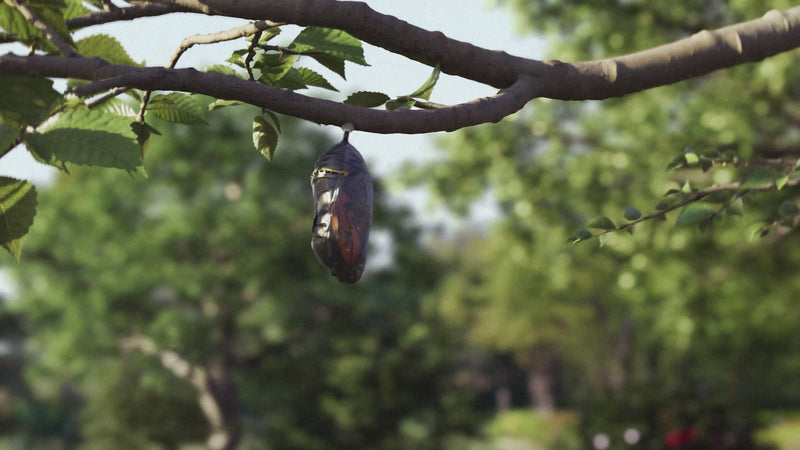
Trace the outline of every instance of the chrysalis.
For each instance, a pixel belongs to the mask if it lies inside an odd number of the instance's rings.
[[[318,158],[311,176],[311,183],[315,207],[315,214],[312,231],[311,246],[319,262],[335,277],[342,283],[356,283],[364,272],[369,234],[372,221],[373,191],[372,181],[363,158],[356,148],[348,143],[349,131],[346,131],[342,141],[327,150]]]

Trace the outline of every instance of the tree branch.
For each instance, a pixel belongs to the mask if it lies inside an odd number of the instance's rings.
[[[164,2],[166,3],[148,3],[121,8],[112,9],[105,11],[94,11],[87,15],[66,20],[66,24],[69,29],[76,29],[96,25],[118,21],[129,20],[145,17],[150,17],[163,15],[175,12],[189,12],[191,11],[172,3]]]
[[[18,10],[26,20],[30,22],[35,28],[43,33],[48,40],[52,42],[61,53],[67,56],[75,56],[77,54],[67,42],[57,32],[38,17],[27,5],[24,1],[12,0],[4,0],[5,3]]]
[[[388,15],[379,14],[362,2],[341,2],[330,0],[273,0],[266,3],[254,0],[229,1],[225,0],[164,0],[159,6],[176,10],[259,19],[266,17],[282,22],[342,29],[365,41],[430,65],[440,64],[442,71],[501,88],[497,95],[457,105],[422,111],[410,110],[387,111],[370,109],[314,98],[235,77],[186,69],[142,68],[110,64],[102,60],[39,55],[21,56],[9,54],[0,57],[0,74],[78,78],[97,81],[74,92],[84,96],[116,87],[131,87],[146,90],[172,90],[201,93],[223,99],[237,100],[317,123],[338,125],[351,121],[357,130],[380,133],[426,133],[436,131],[449,131],[482,123],[495,122],[521,109],[529,100],[540,97],[564,100],[604,99],[677,82],[742,63],[759,61],[769,56],[800,47],[800,7],[782,11],[770,11],[761,18],[711,31],[704,31],[682,40],[645,51],[604,60],[583,62],[538,61],[489,50],[448,38],[439,32],[430,32]]]
[[[275,88],[231,75],[200,72],[193,69],[171,69],[155,67],[143,68],[112,64],[98,58],[72,58],[36,55],[22,56],[9,53],[0,57],[0,74],[22,74],[30,76],[69,77],[102,81],[73,90],[76,95],[87,96],[119,86],[130,87],[146,90],[173,90],[199,93],[223,99],[238,100],[288,115],[323,124],[341,125],[351,121],[357,130],[381,133],[425,133],[444,130],[449,131],[486,122],[495,122],[522,108],[533,95],[533,78],[523,77],[511,87],[500,91],[496,96],[483,98],[458,105],[430,110],[403,110],[393,111],[370,109],[306,96],[287,90]]]

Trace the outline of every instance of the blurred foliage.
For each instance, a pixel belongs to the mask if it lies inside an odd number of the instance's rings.
[[[27,256],[19,266],[10,268],[19,288],[18,299],[1,305],[3,314],[20,324],[13,368],[20,375],[14,386],[0,379],[0,422],[27,447],[45,446],[48,441],[83,448],[170,448],[206,440],[209,424],[198,404],[198,390],[167,367],[169,357],[123,348],[127,338],[144,337],[158,349],[173,352],[190,367],[204,369],[221,392],[233,385],[231,396],[220,395],[230,430],[242,430],[242,448],[264,449],[363,448],[437,448],[446,435],[469,430],[475,418],[469,393],[452,385],[454,340],[449,330],[422,304],[422,293],[432,288],[442,270],[419,245],[407,211],[376,201],[374,232],[387,236],[385,248],[377,253],[358,287],[341,285],[319,266],[308,247],[313,213],[309,176],[315,157],[331,143],[323,133],[285,118],[282,145],[292,148],[270,163],[249,147],[250,113],[215,113],[207,127],[182,128],[153,122],[171,130],[150,146],[145,164],[149,180],[119,172],[76,168],[41,193],[38,226],[25,243]]]
[[[558,406],[578,409],[585,448],[600,431],[618,436],[631,425],[641,431],[643,448],[661,448],[667,431],[697,426],[703,445],[712,446],[724,435],[736,434],[727,448],[744,445],[757,421],[754,411],[767,407],[793,407],[800,403],[800,387],[795,376],[800,365],[800,344],[793,332],[800,320],[796,299],[800,238],[795,232],[797,187],[759,193],[745,192],[736,208],[703,225],[704,233],[693,226],[673,226],[678,213],[669,213],[665,222],[651,220],[593,242],[564,247],[568,235],[603,215],[615,220],[655,212],[668,191],[680,193],[745,179],[764,161],[787,161],[791,171],[800,153],[797,52],[789,53],[759,63],[717,72],[698,79],[601,102],[565,103],[546,100],[533,101],[524,111],[497,124],[465,129],[443,139],[444,158],[429,166],[408,170],[410,183],[424,183],[453,211],[467,213],[490,192],[499,205],[500,219],[485,233],[466,230],[436,243],[452,269],[435,294],[442,317],[467,329],[468,345],[513,356],[521,369],[561,381],[549,388]],[[761,16],[764,6],[746,2],[702,2],[660,5],[641,2],[575,1],[509,2],[530,29],[552,37],[551,57],[566,60],[606,57],[649,47],[696,31]],[[665,170],[688,147],[729,155],[725,163]],[[716,207],[732,197],[711,196],[701,204]]]

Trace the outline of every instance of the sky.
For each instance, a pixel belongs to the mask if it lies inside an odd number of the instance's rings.
[[[521,36],[514,33],[511,14],[504,8],[485,8],[485,0],[369,0],[369,5],[377,11],[395,16],[424,29],[441,32],[452,38],[473,43],[478,46],[532,58],[543,58],[543,41],[533,36]],[[164,66],[185,36],[224,30],[246,23],[240,19],[194,15],[171,15],[166,17],[146,18],[94,27],[77,32],[76,39],[99,33],[110,34],[118,39],[135,61],[144,61],[150,66]],[[432,68],[364,43],[365,56],[370,68],[348,63],[346,81],[331,72],[323,73],[339,91],[340,100],[359,90],[377,90],[392,96],[404,95],[414,91],[429,77]],[[422,135],[352,133],[349,141],[363,153],[373,175],[383,176],[397,169],[405,162],[424,162],[436,157],[436,142],[445,132]],[[48,184],[55,174],[55,169],[35,162],[23,148],[18,147],[0,160],[0,174],[28,180],[39,186]],[[442,73],[430,100],[444,104],[453,104],[495,94],[496,89]],[[234,50],[243,48],[245,42],[241,39],[224,43],[192,47],[182,57],[177,67],[202,67],[224,61]],[[395,199],[415,205],[424,225],[433,226],[453,219],[442,208],[434,209],[421,189],[402,192],[393,192]],[[476,208],[478,217],[492,217],[491,204]],[[0,271],[0,294],[8,290],[8,282]],[[328,127],[333,137],[342,133],[337,127]],[[0,52],[21,50],[0,45]],[[293,36],[290,27],[285,32],[287,41]],[[282,150],[279,143],[276,159]],[[242,140],[251,143],[249,135]]]

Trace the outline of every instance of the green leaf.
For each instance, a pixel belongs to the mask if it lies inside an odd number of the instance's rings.
[[[213,72],[222,74],[227,75],[234,75],[242,78],[241,74],[234,69],[226,65],[220,64],[214,64],[205,68],[205,72]]]
[[[419,98],[429,100],[432,93],[434,87],[438,80],[440,73],[440,68],[438,63],[430,76],[422,86],[409,96],[413,98]]]
[[[230,106],[237,106],[245,103],[240,101],[234,100],[229,100],[217,99],[209,104],[208,107],[209,111],[211,111],[225,107]]]
[[[0,177],[0,244],[9,251],[16,261],[19,263],[23,240],[33,222],[36,213],[37,197],[35,188],[30,182],[6,177]]]
[[[387,102],[391,98],[387,95],[379,92],[360,91],[352,94],[345,99],[343,103],[357,106],[368,107],[368,108],[380,106]]]
[[[770,183],[775,182],[776,178],[776,174],[774,172],[764,169],[757,168],[748,172],[744,177],[740,185],[740,189],[752,189],[761,187]]]
[[[0,152],[10,148],[15,141],[19,135],[21,131],[18,126],[13,126],[3,121],[2,117],[0,117]]]
[[[269,80],[278,80],[286,74],[293,66],[297,59],[297,55],[290,55],[275,53],[258,54],[254,59],[253,64],[253,68],[259,69],[262,73],[261,81],[266,83]]]
[[[580,228],[576,233],[576,234],[572,236],[567,239],[566,243],[575,243],[592,238],[593,235],[592,232],[585,228]]]
[[[293,90],[305,89],[307,86],[300,71],[293,67],[290,67],[287,72],[282,75],[278,78],[270,80],[264,77],[261,77],[260,81],[264,82],[278,88]]]
[[[681,187],[680,189],[681,193],[688,194],[692,193],[693,189],[690,182],[688,178],[687,178],[684,183]]]
[[[274,126],[274,114],[271,116],[265,112],[265,114],[256,116],[253,123],[253,141],[255,148],[271,162],[277,146],[278,138],[278,134],[279,126]]]
[[[639,219],[642,215],[640,211],[634,207],[629,205],[630,206],[626,206],[624,214],[625,219],[631,221]]]
[[[111,63],[132,66],[141,66],[144,64],[135,62],[116,38],[105,34],[97,34],[81,39],[76,44],[77,50],[83,57],[99,57]]]
[[[616,226],[611,219],[605,216],[603,216],[598,218],[593,221],[587,226],[590,228],[596,228],[606,230],[611,230],[617,227]]]
[[[0,75],[0,115],[6,123],[10,123],[22,126],[35,124],[41,117],[43,112],[47,111],[60,101],[61,95],[52,88],[53,81],[45,78],[38,78],[10,75]]]
[[[147,106],[147,111],[150,112],[160,119],[171,122],[187,124],[206,124],[204,107],[190,95],[182,93],[171,93],[169,94],[162,94],[153,96]]]
[[[785,187],[788,182],[790,178],[790,175],[786,175],[779,178],[775,181],[776,187],[777,190],[781,190]]]
[[[704,220],[708,219],[716,214],[716,210],[706,203],[690,203],[681,210],[676,221],[676,226],[680,226],[694,224]]]
[[[727,206],[726,210],[729,214],[733,215],[742,216],[744,212],[744,204],[743,200],[741,196],[739,196]]]
[[[683,154],[684,160],[687,166],[691,167],[696,165],[699,164],[700,158],[698,154],[693,150],[689,149],[692,151],[686,151],[684,155]]]
[[[338,90],[327,81],[323,76],[316,72],[311,69],[303,67],[297,67],[296,69],[302,76],[302,80],[305,84],[309,86],[313,86],[338,92]]]
[[[344,79],[346,79],[345,74],[345,60],[339,57],[322,53],[310,54],[306,54],[325,67],[341,76]]]
[[[131,119],[97,110],[70,110],[59,115],[56,121],[43,131],[25,135],[24,141],[29,151],[39,160],[45,163],[57,166],[69,161],[77,164],[119,168],[131,170],[141,165],[140,149],[136,133],[131,129]]]
[[[781,217],[785,217],[794,216],[800,213],[800,209],[794,201],[786,199],[780,204],[778,208],[778,213]]]
[[[5,3],[0,3],[0,29],[12,36],[19,41],[50,53],[59,52],[56,46],[45,37],[43,33],[26,20],[19,11]],[[67,28],[63,12],[66,6],[63,1],[51,0],[39,0],[27,4],[37,17],[52,28],[67,42],[72,44],[72,40]]]
[[[335,29],[318,27],[308,27],[301,31],[289,47],[290,50],[307,54],[322,53],[333,56],[365,66],[368,66],[364,56],[362,45],[360,41],[354,37],[343,31]]]
[[[409,109],[415,105],[416,101],[412,99],[410,100],[401,100],[397,99],[386,102],[386,109],[389,110],[405,109]]]

